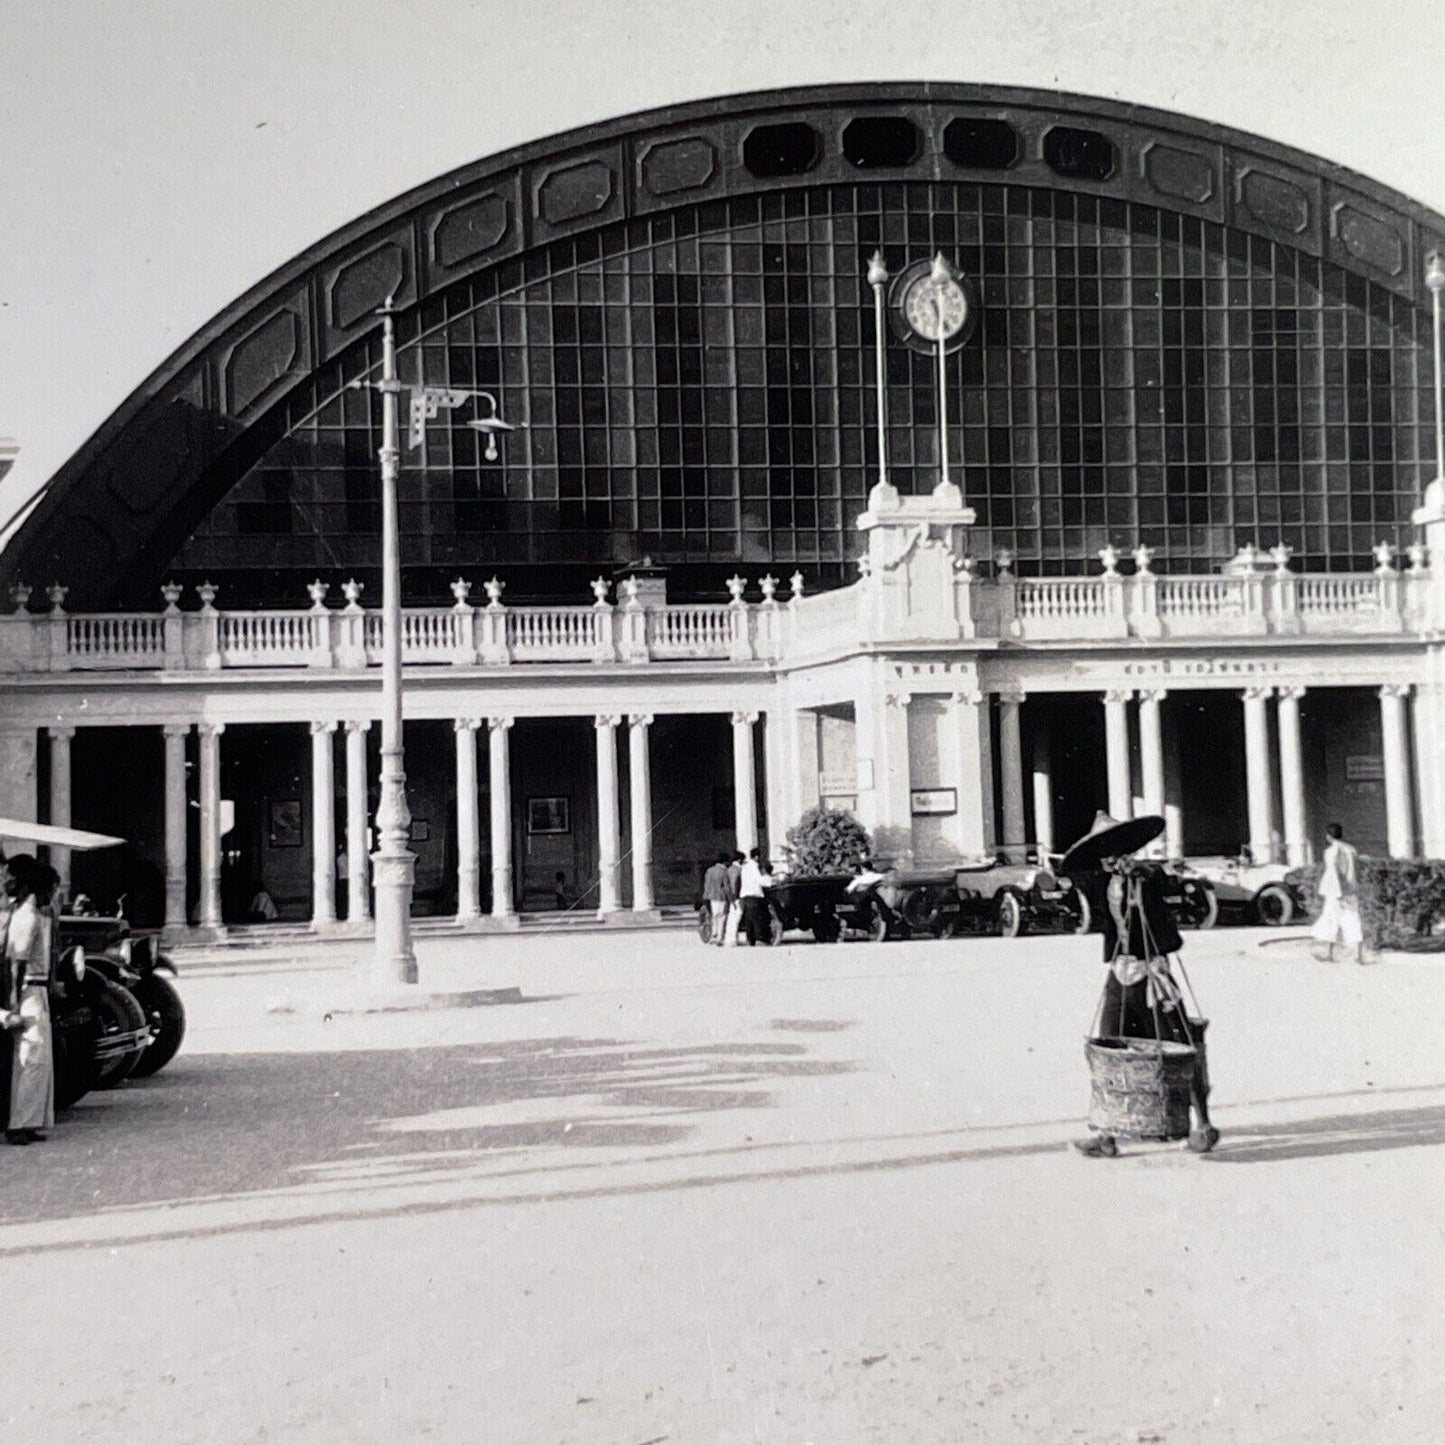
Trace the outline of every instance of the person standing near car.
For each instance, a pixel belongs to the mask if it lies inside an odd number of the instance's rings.
[[[9,1115],[6,1134],[8,1143],[22,1145],[44,1139],[55,1123],[54,1100],[53,1045],[49,1008],[49,984],[54,928],[50,905],[60,880],[55,870],[24,854],[9,861],[9,890],[15,902],[5,937],[5,957],[15,980],[19,1030],[14,1034]]]
[[[741,865],[739,891],[742,914],[742,924],[749,946],[754,946],[760,937],[765,944],[771,945],[771,935],[765,891],[765,876],[761,863],[760,850],[755,847]]]
[[[1327,842],[1322,859],[1322,870],[1317,890],[1323,906],[1312,932],[1315,940],[1326,945],[1326,961],[1334,961],[1336,944],[1355,949],[1356,964],[1364,964],[1363,932],[1359,903],[1357,850],[1344,840],[1341,825],[1331,822],[1326,829]]]
[[[724,935],[724,946],[731,947],[737,946],[739,930],[742,922],[743,912],[741,901],[741,880],[744,855],[739,851],[733,851],[727,868],[729,896]]]
[[[727,915],[732,900],[729,877],[730,854],[721,851],[714,863],[706,870],[703,880],[703,898],[709,909],[712,932],[706,941],[711,945],[722,946]]]

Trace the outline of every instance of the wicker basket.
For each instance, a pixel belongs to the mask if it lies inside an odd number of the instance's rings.
[[[1093,1038],[1086,1040],[1086,1054],[1091,1072],[1092,1092],[1089,1122],[1090,1128],[1109,1135],[1140,1139],[1174,1140],[1189,1136],[1191,1088],[1200,1064],[1200,1052],[1190,1045],[1137,1038]]]

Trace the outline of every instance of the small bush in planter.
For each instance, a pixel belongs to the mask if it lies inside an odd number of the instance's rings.
[[[850,812],[820,806],[807,811],[787,835],[787,850],[790,865],[794,876],[813,876],[836,873],[856,873],[871,855],[871,841],[866,830]]]
[[[1445,860],[1390,859],[1360,856],[1357,865],[1359,901],[1365,943],[1372,948],[1402,948],[1445,931]],[[1323,868],[1319,863],[1290,872],[1290,881],[1299,880],[1300,890],[1309,900],[1311,918],[1318,916],[1321,903],[1316,890]]]

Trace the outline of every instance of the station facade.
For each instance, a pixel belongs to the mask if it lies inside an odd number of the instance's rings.
[[[393,299],[402,385],[482,398],[420,409],[401,473],[407,767],[419,911],[485,928],[560,906],[609,918],[692,901],[701,869],[723,847],[780,847],[800,812],[821,800],[857,812],[882,858],[923,861],[1069,843],[1100,808],[1164,812],[1173,856],[1251,850],[1259,860],[1304,861],[1331,819],[1370,852],[1445,854],[1439,726],[1442,522],[1427,257],[1445,247],[1445,220],[1368,180],[1272,143],[1171,115],[1040,92],[866,85],[744,97],[625,119],[476,164],[358,220],[240,299],[156,371],[59,473],[0,561],[17,610],[0,619],[4,812],[124,834],[126,850],[60,860],[75,889],[128,900],[133,917],[211,932],[248,919],[257,892],[320,929],[365,924],[379,701],[379,424],[377,307]],[[961,289],[968,322],[939,350],[915,325],[935,256]],[[466,425],[489,407],[517,429],[488,436]]]

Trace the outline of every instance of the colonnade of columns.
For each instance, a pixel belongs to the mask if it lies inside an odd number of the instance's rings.
[[[344,882],[348,923],[363,926],[371,917],[368,856],[367,720],[311,721],[312,927],[328,930],[337,924],[336,882]],[[598,917],[622,913],[624,861],[630,866],[631,914],[655,911],[652,847],[653,818],[650,749],[651,713],[595,715],[598,840]],[[515,922],[510,732],[514,716],[454,718],[457,831],[457,919],[465,925],[482,919],[480,877],[482,854],[477,734],[486,729],[492,921],[505,926]],[[200,844],[200,882],[196,921],[205,930],[221,928],[221,740],[226,725],[209,722],[198,725]],[[186,922],[186,742],[190,724],[165,726],[165,788],[166,924]],[[746,850],[757,846],[759,833],[754,725],[761,714],[739,710],[731,715],[737,847]],[[69,738],[74,729],[51,729],[51,818],[59,823],[70,821]],[[333,739],[339,727],[345,736],[345,878],[336,880],[336,787]],[[623,858],[617,734],[624,725],[627,733],[630,854]]]

